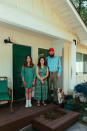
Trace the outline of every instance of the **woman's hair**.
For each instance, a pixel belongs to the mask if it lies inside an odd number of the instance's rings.
[[[28,67],[27,59],[28,56],[29,56],[31,60],[30,62],[30,66],[29,67],[33,67],[34,65],[32,61],[32,57],[31,57],[32,56],[27,55],[24,62],[24,67]]]
[[[46,62],[45,57],[40,57],[38,61],[38,64],[37,64],[40,68],[41,66],[40,60],[43,59],[44,59],[44,65],[46,65]]]

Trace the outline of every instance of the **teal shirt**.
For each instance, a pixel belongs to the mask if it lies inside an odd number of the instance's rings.
[[[21,77],[24,77],[24,81],[26,82],[25,88],[31,88],[32,87],[32,83],[35,78],[36,78],[35,67],[36,66],[30,67],[26,67],[22,66],[21,75]]]

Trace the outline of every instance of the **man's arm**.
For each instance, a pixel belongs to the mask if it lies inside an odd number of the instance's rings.
[[[60,77],[61,73],[61,62],[59,56],[58,58],[58,79]]]

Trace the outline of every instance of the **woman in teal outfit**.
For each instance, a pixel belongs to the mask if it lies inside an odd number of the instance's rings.
[[[23,66],[22,67],[21,75],[22,77],[23,86],[25,87],[25,91],[26,103],[25,107],[31,107],[32,106],[31,102],[32,92],[32,86],[36,85],[35,84],[35,76],[36,78],[35,71],[35,67],[33,63],[32,62],[32,58],[30,56],[26,56],[26,58]]]
[[[43,57],[41,57],[38,62],[38,65],[36,69],[36,77],[37,75],[36,81],[35,94],[35,98],[37,101],[37,106],[40,106],[40,102],[42,99],[42,103],[45,107],[46,105],[45,100],[47,100],[48,89],[47,82],[48,72],[48,68],[45,63],[46,63],[45,60],[45,58]]]

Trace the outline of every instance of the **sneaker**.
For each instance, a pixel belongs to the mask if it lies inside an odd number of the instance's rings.
[[[33,104],[29,103],[28,107],[32,107],[32,105]]]
[[[29,105],[27,104],[25,104],[26,109]]]
[[[44,102],[44,104],[42,101],[42,105],[44,106],[48,105]]]

